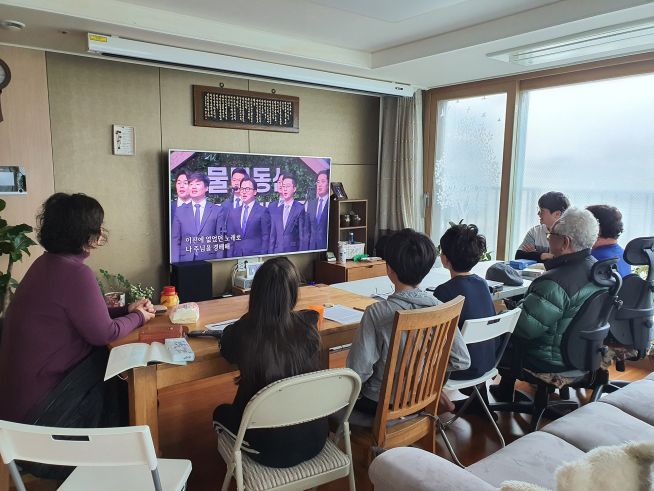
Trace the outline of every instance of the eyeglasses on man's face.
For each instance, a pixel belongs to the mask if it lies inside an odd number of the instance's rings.
[[[240,187],[240,190],[247,192],[255,191],[254,190],[254,188],[250,187]]]
[[[553,237],[558,237],[562,238],[566,236],[564,235],[552,232],[548,232],[546,235],[547,240],[549,240]]]

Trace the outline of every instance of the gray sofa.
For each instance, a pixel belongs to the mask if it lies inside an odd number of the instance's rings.
[[[556,489],[555,471],[561,464],[581,458],[585,453],[599,446],[618,445],[631,441],[654,441],[654,372],[646,378],[601,398],[599,402],[590,403],[547,425],[540,430],[520,438],[504,448],[464,469],[447,460],[417,448],[405,447],[388,450],[376,458],[370,466],[369,474],[376,491],[418,491],[427,490],[450,491],[481,491],[498,489],[502,482],[509,480],[525,481],[551,489]]]

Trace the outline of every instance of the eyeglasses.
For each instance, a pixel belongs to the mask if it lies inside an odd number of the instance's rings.
[[[560,237],[562,238],[566,236],[564,235],[552,232],[548,232],[546,235],[547,240],[550,240],[552,236]]]
[[[247,192],[254,191],[254,188],[250,187],[240,187],[240,190],[243,190]]]

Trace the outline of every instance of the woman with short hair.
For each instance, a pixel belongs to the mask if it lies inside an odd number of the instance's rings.
[[[317,328],[319,314],[312,310],[294,311],[297,302],[300,277],[294,265],[283,256],[267,260],[257,271],[251,287],[248,312],[236,322],[225,329],[221,338],[221,354],[227,361],[238,365],[240,376],[237,381],[238,389],[233,404],[222,404],[215,409],[213,417],[216,431],[228,431],[237,434],[246,405],[259,390],[276,381],[293,376],[320,370],[319,350],[320,338]],[[248,430],[244,436],[250,448],[257,452],[247,454],[254,460],[269,467],[290,467],[312,458],[322,451],[328,434],[328,421],[324,418],[288,427]]]
[[[106,240],[102,227],[104,212],[100,204],[94,198],[81,194],[56,193],[46,200],[38,218],[38,241],[46,250],[31,266],[18,286],[6,313],[0,350],[0,419],[17,422],[32,423],[41,418],[46,407],[52,418],[53,405],[47,402],[50,395],[77,367],[90,357],[95,347],[100,347],[106,356],[106,345],[125,336],[154,317],[154,310],[149,300],[142,299],[126,307],[108,310],[93,271],[84,262],[92,251]],[[101,398],[93,404],[85,399],[86,394],[74,394],[82,401],[78,407],[66,409],[75,416],[78,425],[68,421],[60,421],[58,426],[88,426],[99,420],[102,407]],[[91,386],[102,385],[102,371],[88,381]],[[75,387],[71,387],[62,399],[72,398]]]

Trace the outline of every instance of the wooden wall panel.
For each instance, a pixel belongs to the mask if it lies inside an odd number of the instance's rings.
[[[83,192],[99,200],[105,211],[105,224],[109,231],[109,243],[93,252],[86,263],[96,271],[100,268],[123,274],[131,280],[158,287],[163,283],[165,275],[162,242],[164,236],[163,225],[163,175],[160,156],[161,150],[159,68],[58,54],[47,53],[47,62],[54,163],[55,190],[67,192]],[[135,126],[135,156],[112,156],[111,124]]]
[[[0,46],[0,57],[9,65],[12,75],[11,82],[1,95],[2,107],[4,121],[0,123],[0,165],[21,165],[25,167],[27,175],[27,195],[0,195],[7,203],[7,207],[0,215],[11,224],[24,223],[35,226],[35,217],[43,201],[53,193],[53,168],[45,54],[41,51],[4,46]],[[29,266],[42,252],[42,247],[38,246],[31,249],[31,255],[15,266],[13,276],[20,280]],[[2,270],[6,269],[6,257],[0,264]]]

